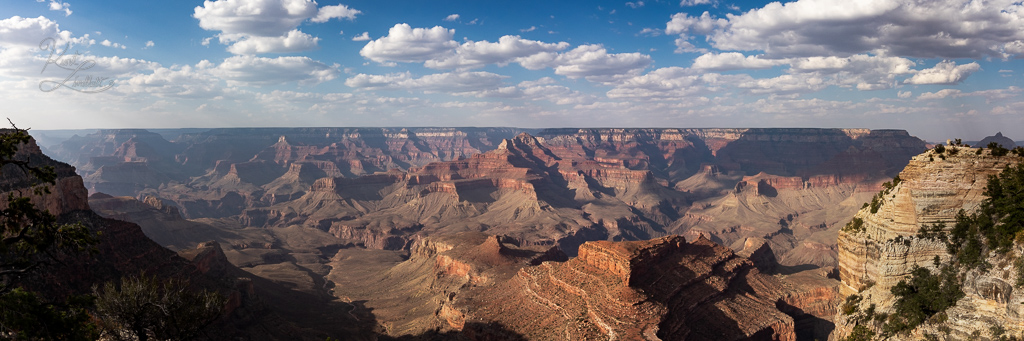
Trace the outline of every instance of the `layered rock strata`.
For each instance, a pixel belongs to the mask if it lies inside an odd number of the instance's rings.
[[[795,340],[792,318],[775,308],[784,285],[772,277],[761,274],[749,260],[738,257],[730,250],[705,239],[687,243],[682,237],[674,236],[647,241],[631,242],[589,242],[582,245],[578,257],[564,263],[548,262],[522,269],[511,279],[458,301],[459,310],[466,312],[466,322],[476,322],[468,335],[489,335],[487,326],[498,326],[532,340],[555,339],[588,340],[592,339],[631,340]]]
[[[838,236],[839,271],[842,282],[841,292],[844,296],[856,294],[863,298],[862,309],[875,304],[877,313],[891,313],[894,300],[889,288],[909,276],[914,267],[919,266],[935,271],[935,257],[941,265],[950,261],[945,244],[937,239],[916,238],[919,229],[941,223],[952,229],[958,211],[974,212],[981,206],[988,177],[1022,161],[1020,157],[1010,155],[1001,157],[992,156],[989,150],[959,147],[946,147],[946,152],[940,155],[933,150],[914,157],[899,175],[901,181],[889,191],[884,191],[877,212],[872,213],[869,206],[856,213],[855,220],[862,222],[861,227],[845,229]],[[1008,259],[993,256],[986,261],[997,266],[986,272],[970,270],[961,279],[966,296],[945,312],[946,320],[930,320],[907,334],[896,335],[892,339],[920,339],[930,335],[946,340],[970,339],[973,335],[989,335],[990,326],[1002,326],[1011,335],[1020,335],[1024,330],[1024,319],[1021,308],[1024,296],[1017,293],[1012,284],[1016,276]],[[857,323],[853,315],[838,313],[836,317],[837,328],[831,339],[839,340],[847,336]],[[1011,251],[1011,257],[1020,257],[1022,250]]]

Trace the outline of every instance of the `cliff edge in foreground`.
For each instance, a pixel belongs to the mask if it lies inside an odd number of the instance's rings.
[[[962,254],[955,256],[948,251],[959,249],[973,240],[985,240],[985,231],[967,228],[964,217],[956,218],[961,209],[968,217],[987,204],[989,178],[1021,163],[1022,159],[1017,153],[960,146],[940,146],[913,158],[905,169],[872,202],[865,205],[838,235],[838,255],[842,294],[849,297],[836,316],[836,330],[829,339],[845,340],[853,334],[860,339],[888,337],[893,340],[915,340],[919,339],[960,340],[980,337],[1020,336],[1024,329],[1024,296],[1013,286],[1019,275],[1012,261],[1024,254],[1022,247],[1012,243],[1004,254],[990,244],[981,241],[980,260],[971,265]],[[907,312],[921,313],[920,324],[900,325],[893,323],[892,315],[905,316]],[[958,220],[967,242],[955,239]],[[943,295],[922,295],[929,290],[943,292]],[[897,295],[893,293],[907,287],[914,289]],[[927,296],[925,303],[908,301]],[[935,296],[946,303],[933,305]]]

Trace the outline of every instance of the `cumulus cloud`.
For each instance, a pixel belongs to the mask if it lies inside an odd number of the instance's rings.
[[[556,74],[562,75],[571,78],[585,78],[596,81],[608,81],[620,76],[632,75],[647,67],[653,61],[650,56],[639,53],[627,53],[609,54],[602,45],[582,45],[565,53],[544,52],[525,57],[517,58],[517,62],[527,69],[535,70],[549,67],[554,69]]]
[[[449,22],[458,20],[460,17],[460,15],[458,14],[451,14],[442,20],[446,21],[450,21]]]
[[[362,13],[361,11],[347,7],[346,5],[340,5],[325,6],[320,8],[316,16],[309,20],[313,22],[320,23],[326,22],[333,18],[339,18],[343,19],[354,20],[357,15]]]
[[[441,58],[426,61],[425,66],[432,68],[440,68],[444,69],[455,68],[461,69],[482,67],[489,64],[505,65],[518,58],[530,56],[539,53],[563,50],[569,46],[567,42],[549,43],[524,39],[518,36],[507,35],[500,38],[498,42],[478,41],[469,41],[462,44],[456,49],[454,54],[446,55]]]
[[[237,54],[286,53],[312,49],[316,47],[318,39],[298,30],[298,26],[307,19],[318,24],[334,18],[353,20],[361,11],[342,5],[325,6],[317,9],[316,2],[305,0],[218,0],[216,1],[204,1],[203,5],[194,8],[193,17],[199,20],[200,27],[207,30],[222,32],[216,36],[222,44],[232,44],[227,51]]]
[[[219,31],[226,35],[280,36],[294,29],[302,22],[318,14],[318,10],[314,2],[306,0],[219,0],[217,1],[204,1],[204,5],[195,7],[193,17],[199,20],[200,28]]]
[[[387,89],[410,90],[416,90],[428,92],[461,93],[472,92],[487,89],[494,89],[500,87],[505,76],[487,72],[463,72],[443,73],[427,75],[419,78],[415,78],[408,72],[383,75],[358,74],[345,80],[345,84],[350,87],[371,90]]]
[[[645,5],[644,1],[638,1],[634,2],[626,2],[625,5],[629,7],[634,9],[642,7]]]
[[[1024,4],[1009,1],[991,2],[948,0],[925,1],[897,0],[850,1],[845,0],[801,0],[787,3],[774,2],[739,15],[727,14],[725,19],[709,17],[705,22],[713,22],[716,27],[709,32],[697,21],[683,13],[673,15],[666,32],[684,34],[707,31],[708,40],[716,49],[739,51],[761,51],[772,57],[843,56],[865,53],[889,56],[903,56],[927,58],[955,58],[1012,57],[1024,51]]]
[[[979,70],[980,66],[976,61],[968,64],[958,65],[952,61],[944,61],[938,63],[932,68],[922,70],[918,72],[912,77],[906,80],[905,83],[910,84],[941,84],[948,85],[957,84],[961,82],[974,72]]]
[[[728,26],[729,20],[713,17],[706,10],[700,17],[692,17],[685,13],[679,13],[672,15],[671,19],[666,25],[665,34],[708,34],[717,29]]]
[[[266,53],[273,52],[280,53],[284,53],[304,51],[316,48],[319,39],[296,29],[291,31],[284,36],[276,37],[258,37],[260,36],[249,37],[228,47],[228,51],[234,54],[247,55]]]
[[[837,56],[796,58],[788,59],[791,66],[790,72],[797,73],[814,73],[830,75],[836,78],[835,83],[841,86],[854,86],[859,90],[878,90],[891,88],[896,82],[896,77],[916,72],[912,68],[916,65],[913,61],[900,57],[888,57],[859,54],[847,57],[835,57]]]
[[[0,49],[13,48],[13,47],[24,48],[38,48],[42,40],[48,38],[54,38],[58,43],[62,44],[67,42],[80,43],[87,42],[89,39],[79,39],[73,38],[71,32],[67,31],[61,31],[57,23],[49,19],[42,16],[34,18],[25,18],[18,16],[0,20]]]
[[[70,16],[73,12],[69,9],[70,5],[69,3],[57,1],[55,0],[51,0],[48,6],[50,10],[55,11],[61,11],[65,12],[65,16]],[[37,2],[44,2],[44,0],[37,0]]]
[[[145,45],[144,49],[148,48],[156,46],[154,45],[156,44],[152,41],[147,41],[145,44]]]
[[[806,74],[785,74],[777,77],[758,79],[751,79],[747,81],[738,83],[736,87],[747,89],[754,94],[774,94],[778,95],[807,93],[821,90],[830,85],[829,80],[816,73],[808,73]]]
[[[117,43],[112,42],[108,40],[103,40],[100,44],[100,45],[108,47],[124,49],[127,49],[124,45]]]
[[[763,59],[758,56],[746,56],[737,52],[730,52],[726,53],[707,53],[696,58],[693,63],[692,67],[696,69],[721,70],[750,69],[763,69],[786,63],[786,60],[779,60]]]
[[[452,52],[458,45],[453,39],[454,31],[440,26],[436,26],[432,28],[412,28],[409,24],[401,23],[394,26],[390,29],[388,35],[379,39],[370,41],[360,50],[360,54],[364,57],[379,63],[398,62],[422,62],[441,57]]]
[[[369,36],[368,32],[363,32],[363,33],[359,35],[353,36],[352,41],[368,41],[372,39]]]
[[[148,93],[159,97],[196,98],[211,98],[223,95],[224,89],[220,80],[214,76],[210,72],[214,66],[211,62],[204,60],[194,66],[156,67],[149,73],[137,73],[125,80],[119,82],[115,90],[122,93]]]
[[[340,72],[336,66],[329,66],[323,63],[304,56],[291,56],[272,58],[268,58],[249,56],[234,56],[227,59],[210,72],[228,81],[228,85],[253,85],[258,86],[284,83],[289,82],[296,82],[301,85],[313,85],[328,81],[336,78]]]
[[[634,77],[624,81],[605,94],[610,98],[617,99],[627,98],[648,100],[655,99],[669,99],[676,100],[709,90],[705,85],[704,79],[714,79],[714,76],[706,74],[702,75],[695,70],[678,67],[667,67],[653,70],[645,75]]]
[[[899,99],[900,98],[903,99],[912,97],[913,93],[910,91],[898,91],[897,95]]]
[[[935,92],[931,92],[923,93],[917,97],[921,100],[940,99],[950,97],[960,97],[962,91],[958,89],[945,89]]]

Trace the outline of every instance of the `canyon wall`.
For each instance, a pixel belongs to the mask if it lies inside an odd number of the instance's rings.
[[[864,298],[859,305],[862,309],[874,304],[876,313],[891,313],[894,300],[890,288],[910,276],[916,266],[936,271],[938,265],[952,262],[945,243],[937,239],[917,237],[919,229],[942,223],[949,229],[955,224],[957,212],[963,210],[969,214],[978,210],[983,200],[988,177],[999,173],[1007,167],[1020,163],[1022,158],[1011,155],[994,157],[988,149],[946,147],[944,155],[931,150],[914,157],[899,175],[900,181],[892,189],[881,192],[880,206],[874,214],[869,206],[862,209],[853,218],[861,225],[843,229],[838,236],[838,257],[842,296],[855,295]],[[1024,298],[1013,286],[1016,275],[1007,257],[993,256],[986,261],[996,266],[988,271],[970,270],[959,277],[966,295],[943,314],[946,320],[932,319],[907,334],[898,334],[891,339],[905,340],[921,339],[928,335],[945,340],[962,340],[982,335],[989,336],[991,326],[1001,326],[1011,335],[1020,335],[1024,328],[1024,311],[1020,308]],[[836,313],[837,328],[831,339],[839,340],[849,335],[858,322],[854,315]],[[1019,257],[1023,252],[1017,246],[1008,257]],[[881,333],[877,327],[872,327],[875,332]]]

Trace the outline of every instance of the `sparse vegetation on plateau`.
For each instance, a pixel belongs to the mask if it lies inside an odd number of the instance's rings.
[[[847,232],[854,233],[858,233],[864,231],[863,222],[863,218],[855,217],[843,227],[842,231]]]
[[[987,147],[990,151],[992,156],[1001,157],[1006,155],[1009,151],[1008,149],[1003,147],[1003,146],[995,142],[990,142],[987,146]]]

